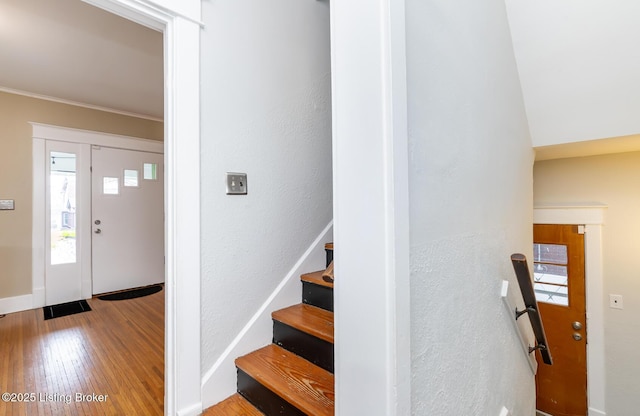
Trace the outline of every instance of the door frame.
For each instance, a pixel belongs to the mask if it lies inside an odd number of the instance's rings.
[[[605,374],[603,280],[602,229],[605,222],[606,205],[590,205],[588,206],[544,206],[534,207],[533,224],[554,224],[583,225],[585,229],[585,275],[587,330],[587,389],[588,411],[589,416],[606,416],[605,409]]]
[[[165,157],[165,248],[166,254],[165,279],[165,415],[199,415],[202,410],[201,390],[200,279],[200,60],[201,0],[82,0],[88,3],[164,33],[164,135]]]
[[[333,196],[334,242],[339,248],[335,254],[335,274],[350,277],[337,280],[334,287],[335,328],[335,409],[337,415],[367,414],[404,415],[411,413],[411,356],[409,164],[406,51],[405,4],[404,0],[383,0],[370,7],[363,7],[361,2],[330,2],[332,108]],[[359,296],[369,300],[354,307],[354,300]],[[353,30],[354,22],[358,22],[358,31]],[[368,345],[364,355],[361,345]]]

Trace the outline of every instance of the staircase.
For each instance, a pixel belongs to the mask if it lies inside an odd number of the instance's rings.
[[[325,416],[334,415],[334,381],[333,306],[333,283],[323,280],[324,270],[302,275],[302,303],[273,312],[273,343],[244,356],[237,358],[235,362],[237,369],[237,393],[204,411],[203,416],[229,416],[233,415],[248,416],[258,415],[311,416]],[[327,253],[327,266],[333,259],[333,244],[329,243],[324,246]]]

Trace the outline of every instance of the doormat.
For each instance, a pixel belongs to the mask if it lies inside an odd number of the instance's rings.
[[[43,307],[44,316],[44,320],[47,320],[60,317],[79,313],[89,311],[91,311],[91,307],[89,305],[86,300],[80,300],[51,306],[47,306]]]
[[[162,290],[162,284],[156,284],[158,285],[147,286],[145,287],[127,290],[109,294],[98,296],[98,299],[108,301],[124,300],[136,298],[150,295],[158,292]]]

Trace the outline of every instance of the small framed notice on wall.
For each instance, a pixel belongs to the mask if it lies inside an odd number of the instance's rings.
[[[14,204],[14,200],[0,199],[0,210],[14,210],[15,208]]]

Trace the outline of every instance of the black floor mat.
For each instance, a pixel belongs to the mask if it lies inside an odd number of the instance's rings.
[[[91,307],[89,305],[86,300],[80,300],[56,305],[48,306],[43,307],[44,316],[44,320],[47,320],[60,317],[79,313],[89,311],[91,311]]]
[[[145,296],[153,294],[158,292],[162,290],[163,286],[159,284],[141,288],[133,289],[104,295],[98,296],[98,299],[108,301],[123,300],[136,298]]]

